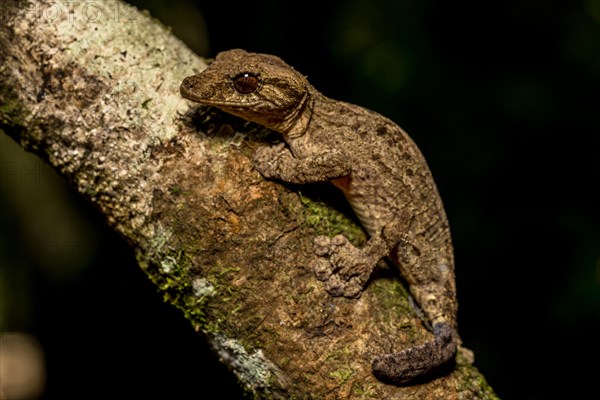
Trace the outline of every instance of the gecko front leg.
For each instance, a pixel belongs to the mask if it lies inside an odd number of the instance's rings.
[[[308,156],[304,158],[296,158],[285,145],[285,143],[281,143],[276,145],[268,145],[259,147],[255,152],[253,158],[253,162],[254,166],[263,177],[280,180],[288,183],[301,184],[318,182],[322,182],[348,175],[351,171],[351,166],[347,159],[339,151],[330,151]]]

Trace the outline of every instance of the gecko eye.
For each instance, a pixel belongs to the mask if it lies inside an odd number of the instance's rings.
[[[255,75],[250,73],[242,73],[233,78],[233,85],[236,91],[242,94],[249,94],[255,92],[259,88],[260,82],[259,78]]]

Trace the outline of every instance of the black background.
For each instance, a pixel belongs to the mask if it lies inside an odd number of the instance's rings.
[[[359,104],[390,117],[408,131],[426,156],[442,195],[451,224],[456,253],[460,332],[465,345],[475,351],[476,364],[501,398],[540,399],[582,396],[595,391],[596,361],[600,355],[597,337],[600,319],[600,236],[599,187],[600,1],[393,1],[363,0],[295,3],[258,0],[250,2],[132,1],[172,27],[175,34],[202,56],[233,48],[276,54],[306,75],[315,87],[330,97]],[[3,329],[28,331],[36,336],[46,352],[48,383],[45,398],[64,398],[94,394],[108,398],[128,393],[141,397],[181,398],[216,385],[226,399],[240,397],[234,381],[215,359],[177,310],[166,304],[135,263],[133,253],[104,223],[101,216],[57,179],[47,178],[58,186],[60,210],[31,210],[50,196],[30,193],[43,185],[3,179],[0,186],[0,259],[6,308]],[[72,273],[47,272],[43,237],[56,235],[54,221],[72,217],[80,246],[77,263],[87,260],[85,268]],[[14,186],[27,186],[20,196]],[[7,160],[8,144],[0,154]]]

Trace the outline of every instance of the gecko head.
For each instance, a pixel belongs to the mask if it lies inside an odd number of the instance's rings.
[[[211,64],[201,73],[184,79],[180,88],[181,95],[185,98],[203,104],[214,106],[224,111],[281,132],[289,132],[296,124],[308,102],[309,86],[307,79],[276,56],[247,52],[239,48],[219,53]]]

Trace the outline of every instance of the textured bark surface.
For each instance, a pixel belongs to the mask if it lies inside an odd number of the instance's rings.
[[[275,136],[262,128],[208,109],[193,106],[178,95],[181,79],[200,71],[205,64],[155,20],[120,2],[59,2],[46,0],[4,4],[0,34],[0,126],[25,148],[35,152],[68,179],[76,189],[103,212],[107,220],[137,251],[139,264],[173,304],[179,307],[200,334],[205,335],[222,360],[234,371],[243,386],[258,398],[280,398],[493,399],[495,394],[475,368],[468,363],[468,352],[460,351],[453,371],[430,382],[408,387],[395,387],[379,383],[370,372],[373,357],[432,339],[412,309],[396,273],[382,265],[360,299],[331,298],[308,267],[312,258],[312,240],[315,235],[343,233],[359,244],[366,237],[352,219],[317,198],[334,194],[321,186],[295,188],[264,180],[252,167],[249,156],[255,146]]]

